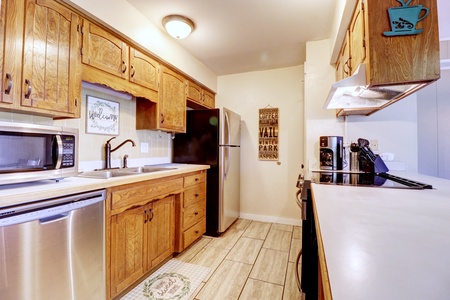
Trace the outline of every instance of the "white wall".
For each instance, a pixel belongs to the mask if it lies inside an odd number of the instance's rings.
[[[217,91],[217,76],[193,56],[183,48],[172,38],[147,19],[144,15],[125,0],[63,0],[70,4],[92,15],[121,33],[127,36],[154,54],[197,80],[211,89]]]
[[[241,147],[241,217],[257,220],[295,224],[300,224],[300,211],[295,202],[296,182],[302,161],[303,153],[303,66],[299,66],[258,72],[243,73],[218,77],[218,94],[216,100],[216,107],[224,106],[240,114],[242,118]],[[269,106],[279,109],[279,165],[274,161],[258,161],[258,110]]]

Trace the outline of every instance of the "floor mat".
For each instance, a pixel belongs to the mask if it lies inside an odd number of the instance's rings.
[[[171,259],[121,299],[124,300],[138,300],[142,299],[149,300],[187,300],[198,287],[207,274],[209,273],[210,269],[202,266],[182,262],[175,259]]]

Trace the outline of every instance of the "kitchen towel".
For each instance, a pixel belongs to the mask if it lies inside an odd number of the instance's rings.
[[[182,262],[175,259],[171,259],[165,264],[137,286],[121,299],[126,300],[187,300],[198,287],[211,269],[201,266]]]

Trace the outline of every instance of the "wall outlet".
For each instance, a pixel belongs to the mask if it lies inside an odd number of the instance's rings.
[[[377,151],[379,147],[378,141],[377,139],[374,139],[370,140],[369,148],[370,146],[371,150],[376,151]]]
[[[395,158],[393,153],[381,153],[380,156],[381,157],[383,161],[394,161],[394,157]]]
[[[140,143],[140,149],[141,153],[148,153],[149,151],[149,144],[147,143]]]

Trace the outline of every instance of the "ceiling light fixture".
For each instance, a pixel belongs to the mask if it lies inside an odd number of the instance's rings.
[[[194,30],[195,26],[193,22],[189,19],[183,16],[179,15],[170,15],[165,17],[164,17],[162,21],[163,25],[169,34],[173,37],[179,39],[183,39],[185,38]]]

